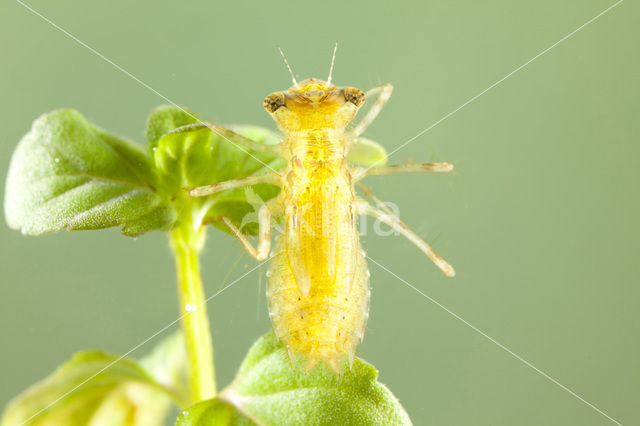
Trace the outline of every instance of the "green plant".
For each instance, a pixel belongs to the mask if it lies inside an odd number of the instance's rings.
[[[247,355],[233,383],[218,393],[216,386],[211,336],[199,268],[199,255],[205,243],[207,222],[227,232],[214,218],[227,216],[248,235],[256,235],[257,223],[242,224],[242,219],[254,210],[243,189],[230,190],[206,197],[192,198],[185,189],[263,173],[266,166],[276,169],[284,166],[283,160],[264,152],[239,149],[237,145],[203,127],[170,134],[176,128],[198,122],[196,115],[178,107],[162,106],[153,111],[147,122],[148,149],[114,136],[92,124],[74,110],[59,110],[39,117],[17,147],[10,166],[5,203],[6,218],[10,226],[32,236],[62,230],[89,230],[120,226],[123,235],[136,236],[152,231],[166,231],[176,260],[182,330],[161,343],[141,361],[102,352],[80,352],[43,381],[28,389],[9,404],[2,419],[2,425],[34,424],[146,425],[161,424],[172,403],[182,409],[178,425],[215,424],[407,424],[411,421],[395,397],[377,379],[377,370],[359,358],[339,376],[322,365],[307,375],[297,362],[290,363],[271,332],[258,340]],[[260,144],[276,144],[279,139],[271,130],[241,125],[235,130]],[[353,161],[384,157],[384,150],[371,141],[362,140],[353,151]],[[277,195],[280,188],[267,184],[253,185],[252,191],[265,201]]]

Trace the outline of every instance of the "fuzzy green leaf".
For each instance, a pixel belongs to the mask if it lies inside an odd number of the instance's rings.
[[[94,425],[109,424],[116,420],[125,420],[130,412],[137,411],[140,415],[144,415],[145,410],[140,410],[138,405],[154,404],[160,413],[167,410],[168,401],[165,395],[155,388],[156,384],[139,366],[135,361],[125,359],[118,362],[82,386],[82,383],[118,358],[114,355],[98,352],[80,352],[44,381],[35,385],[9,404],[2,421],[3,426],[19,425],[25,422],[31,425],[64,424],[76,425],[87,424]],[[136,421],[129,421],[122,424],[143,424]],[[122,409],[115,409],[120,404]],[[76,386],[80,386],[77,390],[73,391]],[[65,396],[65,392],[72,392]]]
[[[159,139],[164,135],[177,128],[192,124],[198,123],[200,120],[196,113],[185,107],[177,107],[170,105],[162,105],[154,109],[147,119],[146,137],[150,148],[156,147]]]
[[[141,426],[162,425],[170,407],[172,398],[181,405],[187,402],[183,397],[184,384],[183,379],[186,368],[183,339],[179,332],[163,341],[140,363],[133,359],[101,352],[80,352],[44,380],[34,385],[9,403],[2,419],[2,426],[10,426],[26,424],[33,426],[56,425],[75,425],[104,426],[110,425]]]
[[[177,124],[186,125],[199,123],[199,119],[176,107],[162,106],[153,111],[148,121],[149,143],[152,149],[155,165],[161,180],[159,186],[167,197],[177,202],[186,201],[187,189],[269,172],[281,168],[286,164],[278,155],[248,149],[213,132],[207,127],[188,128],[170,133]],[[243,232],[250,235],[257,233],[257,222],[243,223],[243,219],[257,211],[258,205],[276,196],[280,192],[277,186],[266,184],[260,184],[236,189],[205,197],[190,200],[192,210],[205,219],[223,216],[227,216],[239,227],[243,226]],[[250,126],[238,126],[233,129],[243,136],[266,145],[272,145],[278,142],[278,138],[274,133],[262,128]],[[219,223],[212,223],[218,228],[228,232],[227,227]],[[165,134],[155,139],[160,131],[165,131]]]
[[[269,333],[257,341],[250,350],[232,384],[221,392],[217,398],[199,403],[183,411],[177,422],[176,426],[215,425],[291,425],[295,424],[314,425],[404,425],[411,424],[409,417],[398,401],[385,386],[377,381],[378,372],[375,368],[361,359],[356,359],[351,370],[346,362],[342,366],[343,375],[339,376],[323,364],[308,374],[304,374],[304,363],[297,363],[293,369],[284,348],[277,342],[273,334]]]
[[[176,213],[172,206],[160,197],[154,189],[155,178],[151,157],[142,149],[130,142],[111,135],[91,124],[79,112],[72,110],[58,110],[42,116],[35,121],[30,132],[24,136],[13,154],[7,180],[4,206],[7,220],[10,226],[28,235],[38,235],[63,229],[74,230],[99,229],[121,225],[123,234],[133,236],[154,230],[164,230],[170,228],[176,219]]]
[[[387,153],[383,146],[371,140],[362,137],[355,140],[350,147],[347,156],[348,161],[356,164],[365,166],[374,164],[378,165],[382,165],[386,163]]]

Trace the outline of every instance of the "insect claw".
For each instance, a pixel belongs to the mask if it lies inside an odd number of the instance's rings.
[[[348,356],[348,361],[350,371],[351,370],[353,369],[353,365],[355,357],[355,353],[356,352],[353,351],[349,352],[347,356]]]
[[[288,357],[291,363],[292,366],[292,368],[295,363],[296,356],[296,352],[292,349],[290,347],[287,351]]]
[[[335,356],[334,357],[326,359],[326,363],[337,375],[341,376],[341,371],[340,371],[338,358],[339,357]]]
[[[306,375],[310,373],[317,364],[318,362],[318,357],[313,355],[309,355],[307,364],[305,368],[304,374]]]

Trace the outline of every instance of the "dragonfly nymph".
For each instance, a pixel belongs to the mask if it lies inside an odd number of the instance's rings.
[[[343,355],[352,361],[358,344],[363,338],[369,307],[369,273],[359,238],[357,220],[359,215],[369,215],[385,223],[412,241],[448,276],[455,275],[454,269],[394,214],[377,203],[373,205],[356,194],[355,185],[366,176],[413,172],[450,172],[454,167],[449,163],[435,163],[356,166],[347,161],[348,151],[357,145],[360,136],[373,121],[391,95],[392,86],[388,84],[364,92],[354,87],[337,87],[328,82],[311,78],[293,85],[289,90],[272,93],[264,99],[264,106],[284,134],[283,142],[273,147],[261,146],[225,128],[224,136],[250,149],[270,149],[287,160],[287,166],[283,170],[192,189],[191,196],[202,196],[240,187],[264,183],[279,185],[281,190],[277,197],[259,207],[259,240],[256,248],[229,218],[221,218],[254,258],[261,261],[271,257],[268,275],[267,296],[270,316],[275,334],[283,343],[293,359],[295,352],[307,356],[307,371],[322,360],[338,372]],[[271,251],[272,215],[282,215],[284,232],[276,237],[274,247]],[[347,129],[366,100],[376,98],[360,122]]]

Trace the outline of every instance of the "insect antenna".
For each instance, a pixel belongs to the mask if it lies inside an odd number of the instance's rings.
[[[278,49],[282,57],[289,72],[291,76],[292,81],[297,88],[297,86],[298,84],[295,78],[294,74],[290,65],[287,60],[285,55],[281,48],[278,47]]]
[[[336,41],[333,52],[331,63],[330,67],[329,74],[327,81],[328,84],[331,84],[333,70],[334,68],[335,59],[338,45],[338,42]]]

